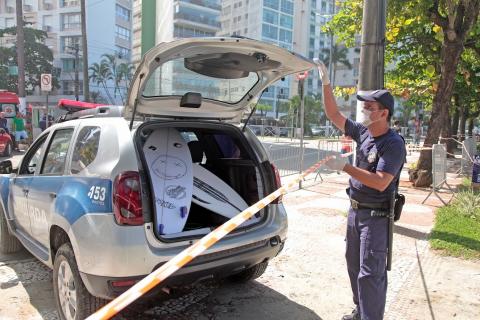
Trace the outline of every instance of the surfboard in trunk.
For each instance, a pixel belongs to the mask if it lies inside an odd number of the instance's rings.
[[[180,128],[155,126],[147,131],[142,148],[148,170],[154,211],[155,231],[161,237],[168,239],[206,234],[259,200],[263,196],[260,169],[251,156],[239,135],[238,128],[229,125],[227,131],[187,127]],[[250,226],[262,220],[263,215],[259,214],[243,224],[242,227]]]

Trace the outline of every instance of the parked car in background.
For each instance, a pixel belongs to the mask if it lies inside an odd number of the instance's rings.
[[[311,130],[312,136],[320,136],[325,135],[325,130],[323,128],[319,127],[311,127]]]
[[[289,132],[288,128],[284,127],[280,127],[279,130],[279,136],[282,137],[287,137],[289,136]]]
[[[258,136],[261,135],[261,131],[262,131],[260,126],[254,125],[248,125],[248,127],[254,134]]]

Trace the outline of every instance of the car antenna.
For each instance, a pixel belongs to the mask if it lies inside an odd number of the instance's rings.
[[[130,122],[130,126],[129,127],[131,131],[132,129],[134,120],[136,112],[138,101],[138,93],[137,96],[135,99],[132,113],[132,117]],[[144,73],[143,73],[138,77],[140,78],[139,81],[138,92],[140,92],[141,86],[141,82],[144,76]]]
[[[262,93],[256,102],[254,107],[252,109],[245,123],[243,129],[242,127],[242,132],[245,132],[245,129],[250,119],[255,112],[258,104],[264,92],[268,90],[268,88],[264,90],[263,89]]]

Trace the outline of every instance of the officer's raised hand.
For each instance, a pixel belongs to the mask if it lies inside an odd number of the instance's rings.
[[[327,167],[328,167],[332,170],[339,171],[343,171],[347,163],[347,159],[343,157],[339,156],[333,156],[325,163]]]
[[[325,86],[330,84],[330,80],[328,74],[328,70],[324,63],[317,58],[314,58],[313,60],[317,65],[321,81],[322,81],[322,85],[324,85]]]

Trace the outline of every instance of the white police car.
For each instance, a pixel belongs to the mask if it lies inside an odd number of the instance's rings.
[[[228,219],[192,201],[189,205],[189,215],[181,232],[165,235],[158,227],[158,207],[154,205],[155,189],[143,149],[150,134],[159,128],[175,128],[189,144],[192,160],[221,178],[250,205],[277,189],[280,184],[279,177],[261,144],[252,132],[239,124],[242,114],[255,103],[264,89],[286,75],[311,69],[315,66],[313,62],[281,48],[250,39],[230,38],[208,38],[204,39],[185,39],[159,45],[145,54],[134,76],[125,108],[105,107],[71,114],[42,133],[25,154],[18,168],[11,173],[0,175],[0,249],[5,253],[18,251],[22,245],[41,261],[52,268],[55,298],[62,319],[83,319],[101,306],[108,299],[113,298]],[[161,286],[174,286],[214,277],[228,277],[244,281],[254,279],[263,273],[270,259],[276,256],[283,247],[287,230],[287,216],[281,201],[276,201],[259,212],[253,221],[240,227],[165,281]],[[236,152],[227,152],[220,144],[219,136],[228,139]],[[2,162],[0,169],[4,174],[11,171],[11,163]]]

